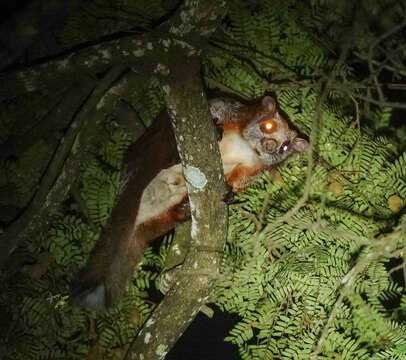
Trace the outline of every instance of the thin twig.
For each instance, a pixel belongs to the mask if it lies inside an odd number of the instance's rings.
[[[355,266],[350,270],[342,280],[341,284],[343,285],[338,298],[334,305],[327,322],[324,327],[318,342],[316,348],[312,354],[312,359],[317,359],[318,355],[321,351],[322,346],[327,338],[328,332],[335,318],[339,311],[345,296],[349,293],[357,277],[357,275],[361,273],[369,263],[376,259],[377,254],[368,254],[363,258],[357,262]]]

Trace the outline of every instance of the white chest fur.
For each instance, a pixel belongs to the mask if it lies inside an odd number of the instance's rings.
[[[178,204],[183,200],[187,192],[182,172],[182,167],[180,163],[167,169],[161,170],[157,176],[151,181],[145,189],[142,195],[139,211],[136,221],[136,225],[141,224],[160,215],[165,211]],[[225,174],[231,171],[238,165],[242,165],[251,166],[256,165],[260,166],[261,162],[257,154],[239,134],[232,133],[224,136],[219,145]]]
[[[161,214],[173,206],[179,204],[183,199],[186,194],[186,188],[184,179],[182,173],[182,168],[180,164],[177,164],[167,169],[161,170],[159,174],[150,182],[143,192],[136,222],[136,226]]]
[[[224,136],[219,145],[221,155],[225,174],[229,173],[234,167],[238,165],[253,166],[261,166],[261,161],[257,154],[249,145],[246,140],[243,139],[240,134],[235,133],[231,133]]]

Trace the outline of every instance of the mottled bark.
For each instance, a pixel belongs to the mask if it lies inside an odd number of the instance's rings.
[[[192,321],[207,300],[212,286],[218,274],[221,256],[227,235],[227,207],[223,200],[226,188],[218,146],[215,127],[210,115],[200,75],[200,47],[204,47],[206,36],[201,34],[193,39],[193,43],[180,46],[176,43],[171,43],[168,54],[160,72],[167,106],[177,142],[178,151],[182,162],[188,191],[191,211],[191,244],[183,265],[173,278],[168,274],[165,282],[173,283],[164,298],[145,325],[130,350],[130,358],[135,359],[163,359]],[[201,16],[210,14],[216,2],[208,1],[203,5],[192,10],[197,19]],[[209,33],[215,28],[215,23],[212,23]]]
[[[224,13],[226,2],[211,6],[210,1],[203,5],[193,3],[189,1],[185,1],[170,19],[166,21],[152,31],[141,35],[127,36],[114,40],[91,46],[59,57],[53,60],[24,70],[20,70],[9,73],[0,74],[0,101],[6,99],[12,94],[16,96],[27,92],[44,91],[57,87],[61,83],[69,83],[73,81],[78,81],[89,75],[95,76],[104,71],[114,64],[126,65],[141,73],[160,73],[167,70],[161,66],[165,61],[165,57],[176,47],[184,50],[183,53],[187,55],[199,54],[206,44],[202,39],[207,39],[215,31],[217,23]],[[204,12],[199,12],[198,7],[204,7]]]
[[[187,67],[168,78],[165,87],[167,93],[166,97],[187,184],[192,217],[191,232],[191,245],[182,268],[172,280],[172,286],[140,333],[131,350],[133,359],[162,359],[183,333],[207,300],[211,287],[218,274],[220,261],[227,234],[227,208],[223,200],[226,189],[214,126],[211,118],[196,64],[190,63]]]

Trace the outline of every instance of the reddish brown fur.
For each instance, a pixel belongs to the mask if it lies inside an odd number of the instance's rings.
[[[144,212],[147,220],[140,224],[136,225],[136,221],[142,195],[148,184],[159,174],[162,169],[167,169],[178,162],[176,146],[167,117],[161,117],[153,126],[129,151],[127,157],[127,167],[131,175],[127,184],[98,243],[92,253],[89,261],[84,270],[80,273],[73,292],[77,302],[85,306],[99,309],[117,302],[123,293],[127,282],[144,251],[151,241],[165,234],[177,224],[189,218],[189,211],[186,192],[177,204],[166,209],[158,215],[148,218],[148,212]],[[269,167],[258,159],[255,150],[247,148],[247,141],[237,135],[242,134],[248,123],[260,113],[264,113],[264,106],[269,105],[272,110],[273,98],[265,97],[265,103],[259,102],[248,105],[237,106],[238,111],[227,113],[225,121],[218,119],[218,123],[223,125],[223,138],[230,135],[222,144],[222,156],[224,168],[228,166],[229,172],[225,174],[226,180],[234,192],[239,192],[251,184],[259,173]],[[268,116],[272,117],[276,112],[276,106],[272,111],[268,111]],[[179,171],[179,185],[183,185],[184,180]],[[283,119],[281,124],[284,128],[289,129],[287,122]],[[98,296],[103,296],[102,301],[94,300]],[[233,156],[243,151],[245,156]],[[171,185],[176,185],[177,181],[172,180]],[[94,293],[91,297],[87,295]]]
[[[256,166],[249,167],[240,165],[238,165],[230,172],[226,174],[226,181],[228,185],[232,188],[233,192],[238,193],[251,184],[256,175],[260,173],[263,169]]]
[[[153,178],[163,169],[170,167],[179,161],[174,137],[166,114],[161,114],[150,129],[135,143],[131,146],[126,155],[127,182],[123,191],[100,238],[90,256],[87,265],[78,275],[72,290],[72,301],[92,308],[102,308],[117,302],[123,293],[127,282],[142,254],[144,249],[151,239],[145,231],[135,229],[135,225],[141,198],[143,191]],[[92,305],[87,297],[90,293],[96,292],[99,286],[103,286],[103,295],[104,299],[99,301],[105,305]]]
[[[227,122],[229,123],[225,123],[221,126],[223,126],[223,133],[240,133],[243,131],[244,127],[245,124],[241,123],[233,123]]]
[[[178,205],[176,205],[162,213],[158,216],[143,223],[137,226],[136,230],[135,235],[142,235],[142,237],[148,241],[153,240],[165,234],[175,227],[178,223],[187,219],[189,215],[187,209],[183,209]],[[183,200],[186,200],[186,194]]]

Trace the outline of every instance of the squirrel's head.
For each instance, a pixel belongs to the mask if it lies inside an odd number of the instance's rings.
[[[242,132],[242,136],[256,152],[261,160],[268,166],[278,163],[286,159],[294,152],[305,152],[308,148],[308,142],[304,139],[297,137],[297,132],[289,128],[287,121],[281,116],[277,110],[275,99],[270,96],[265,96],[257,106],[253,117],[246,124]]]

